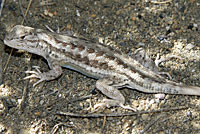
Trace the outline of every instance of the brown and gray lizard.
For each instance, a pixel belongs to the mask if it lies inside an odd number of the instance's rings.
[[[25,79],[36,78],[40,79],[34,85],[34,86],[43,81],[47,81],[52,80],[58,77],[62,74],[62,67],[66,67],[72,69],[90,77],[97,79],[96,86],[97,89],[110,98],[111,99],[105,99],[102,103],[97,105],[97,107],[103,107],[120,106],[126,109],[135,110],[129,106],[124,106],[125,99],[118,89],[121,88],[126,87],[148,93],[162,93],[175,94],[196,95],[200,96],[200,87],[194,86],[188,86],[174,82],[163,77],[157,73],[145,67],[136,60],[125,54],[121,52],[103,44],[93,42],[85,39],[79,38],[72,36],[59,34],[29,27],[20,25],[16,25],[6,36],[4,42],[7,45],[13,48],[20,49],[42,56],[46,59],[51,70],[48,72],[41,72],[37,67],[35,71],[27,71],[25,72],[32,75],[25,77]]]

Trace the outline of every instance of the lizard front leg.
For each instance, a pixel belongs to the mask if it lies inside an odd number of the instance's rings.
[[[117,86],[121,85],[120,86],[120,87],[123,86],[123,83],[120,84],[120,83],[116,85],[117,84],[113,84],[113,81],[108,79],[100,79],[98,80],[97,80],[96,84],[96,88],[102,92],[103,94],[112,99],[105,99],[101,102],[103,103],[97,104],[93,107],[96,109],[97,109],[105,107],[109,107],[108,108],[115,106],[119,106],[125,109],[128,109],[130,110],[137,111],[129,106],[125,106],[124,103],[125,103],[125,99],[124,97],[117,88]]]
[[[48,60],[49,65],[51,70],[47,72],[43,72],[43,73],[40,71],[38,66],[32,66],[37,70],[35,71],[27,71],[24,73],[30,74],[31,74],[31,75],[24,78],[25,79],[38,78],[39,80],[35,83],[33,84],[33,88],[34,87],[38,84],[44,81],[49,81],[55,79],[61,75],[62,73],[62,69],[60,65],[55,62],[49,62]]]

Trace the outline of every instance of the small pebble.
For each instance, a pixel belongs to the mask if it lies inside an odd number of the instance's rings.
[[[165,94],[155,94],[155,96],[154,94],[155,98],[160,99],[164,99],[165,98]]]

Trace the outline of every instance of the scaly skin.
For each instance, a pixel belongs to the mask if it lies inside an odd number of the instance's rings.
[[[107,99],[102,103],[96,106],[98,107],[109,106],[120,106],[126,109],[135,110],[128,106],[124,106],[125,100],[123,96],[118,89],[122,87],[127,87],[138,90],[143,92],[152,93],[164,93],[175,94],[196,95],[200,96],[200,87],[194,86],[188,86],[177,83],[166,79],[157,73],[150,70],[142,65],[136,60],[126,55],[121,52],[103,44],[92,42],[88,40],[71,36],[58,34],[20,25],[17,25],[9,32],[5,38],[4,43],[9,46],[13,48],[20,49],[39,55],[45,58],[48,62],[49,66],[51,70],[48,72],[41,73],[37,67],[35,71],[26,71],[26,73],[32,74],[24,79],[37,78],[40,80],[33,85],[35,86],[43,81],[47,81],[52,80],[56,78],[62,74],[62,67],[66,67],[72,69],[90,77],[97,79],[96,86],[102,93],[111,98],[112,99]]]

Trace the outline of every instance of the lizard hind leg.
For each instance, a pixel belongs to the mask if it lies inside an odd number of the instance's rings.
[[[171,55],[173,54],[163,57],[165,58],[160,58],[159,54],[157,54],[157,56],[154,62],[150,57],[149,51],[146,51],[146,50],[142,48],[137,48],[139,49],[135,50],[133,57],[134,58],[141,64],[145,67],[156,73],[160,75],[166,75],[169,79],[173,79],[172,78],[168,72],[160,72],[159,69],[159,64],[163,62],[167,61],[173,58],[182,59],[183,59],[182,57],[175,55]]]
[[[119,106],[125,109],[132,110],[132,111],[136,111],[135,109],[127,105],[126,106],[124,105],[125,101],[125,98],[124,97],[117,88],[113,85],[112,86],[113,82],[114,81],[112,81],[108,79],[99,79],[96,83],[96,88],[102,92],[103,94],[110,98],[111,99],[103,99],[103,101],[99,104],[97,104],[93,107],[98,110],[99,109],[107,107],[109,108],[115,106]],[[124,85],[122,84],[124,83],[120,84],[118,85]]]

